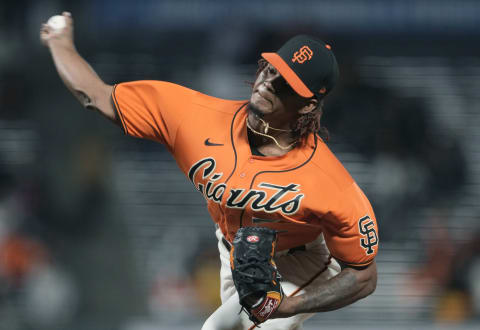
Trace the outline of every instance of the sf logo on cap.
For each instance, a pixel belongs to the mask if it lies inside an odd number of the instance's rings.
[[[313,51],[307,46],[302,46],[300,49],[293,54],[292,62],[297,62],[300,64],[304,63],[306,61],[311,59],[313,55]]]

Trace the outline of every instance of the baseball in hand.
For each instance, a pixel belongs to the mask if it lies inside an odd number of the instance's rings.
[[[52,16],[47,22],[47,23],[52,29],[57,30],[64,28],[66,25],[66,19],[64,16],[60,15],[54,15],[56,16]]]

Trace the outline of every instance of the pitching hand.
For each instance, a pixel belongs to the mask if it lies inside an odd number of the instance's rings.
[[[48,47],[53,43],[66,46],[74,47],[73,38],[73,20],[70,12],[63,12],[62,15],[65,19],[65,26],[59,28],[55,28],[46,23],[43,23],[40,30],[40,39],[43,44]]]

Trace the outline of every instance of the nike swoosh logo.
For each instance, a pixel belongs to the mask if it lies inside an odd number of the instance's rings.
[[[205,145],[208,146],[223,146],[223,144],[214,143],[209,141],[209,138],[207,138],[204,142]]]

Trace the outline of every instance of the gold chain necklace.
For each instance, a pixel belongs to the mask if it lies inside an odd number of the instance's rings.
[[[293,142],[287,146],[286,147],[279,144],[277,140],[272,136],[267,134],[269,128],[273,130],[283,131],[288,132],[292,131],[290,130],[277,129],[275,128],[269,127],[268,123],[259,118],[266,127],[264,131],[266,133],[262,133],[257,131],[251,127],[248,121],[248,116],[246,119],[246,124],[249,129],[255,134],[262,136],[267,137],[273,140],[276,145],[283,150],[290,150],[290,148],[298,142],[298,140]]]
[[[269,126],[269,123],[265,122],[262,118],[258,117],[256,118],[259,119],[265,127],[264,132],[264,134],[267,134],[269,129],[277,131],[290,132],[293,130],[289,130],[274,128]]]

